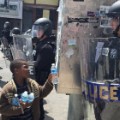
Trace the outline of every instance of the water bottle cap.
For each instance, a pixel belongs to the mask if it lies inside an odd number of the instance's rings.
[[[56,65],[54,64],[56,63],[52,63],[52,66]]]
[[[18,94],[16,94],[13,96],[18,97]]]
[[[22,94],[28,94],[28,92],[26,91]]]
[[[34,96],[34,95],[33,91],[32,93],[29,94],[33,96]]]

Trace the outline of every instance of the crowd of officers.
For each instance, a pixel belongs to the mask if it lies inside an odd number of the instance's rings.
[[[11,31],[11,23],[8,21],[7,20],[4,24],[3,30],[2,31],[1,36],[2,40],[1,38],[2,41],[1,41],[4,45],[4,47],[8,47],[9,45],[13,43],[13,35],[15,34],[16,35],[20,34],[20,29],[18,27],[14,27]]]
[[[31,35],[33,46],[34,51],[35,49],[35,53],[33,57],[35,62],[34,66],[35,72],[35,79],[38,84],[42,86],[44,85],[50,73],[51,65],[51,64],[55,62],[55,48],[56,40],[55,35],[52,34],[52,23],[49,19],[45,18],[39,18],[39,19],[35,21],[32,27]],[[13,41],[13,36],[16,35],[20,35],[21,33],[20,29],[18,27],[14,27],[11,31],[11,26],[9,21],[6,21],[4,24],[4,28],[2,32],[1,41],[2,46],[3,44],[4,49],[9,49],[10,51],[10,46],[14,44]],[[40,119],[38,120],[44,120],[45,116],[45,113],[43,105],[44,103],[43,98],[41,98],[40,101]],[[13,58],[9,60],[12,62],[14,60]],[[20,120],[22,120],[21,118]]]
[[[108,63],[108,74],[105,74],[103,80],[107,80],[108,84],[115,83],[120,84],[120,0],[118,0],[110,6],[108,13],[106,14],[108,18],[111,18],[110,24],[113,31],[113,38],[108,40],[107,46],[104,46],[104,48],[108,48],[109,50],[108,56],[107,56],[109,60]],[[95,116],[96,120],[118,120],[120,119],[120,115],[119,112],[120,106],[119,102],[114,101],[112,102],[108,102],[104,100],[94,101],[94,106]],[[104,64],[103,60],[100,64],[104,65]],[[116,83],[115,81],[116,79]],[[105,62],[105,59],[104,60]],[[110,93],[110,90],[109,91]]]

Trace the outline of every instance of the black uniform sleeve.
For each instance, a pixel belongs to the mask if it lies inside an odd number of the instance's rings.
[[[37,55],[36,64],[35,63],[36,68],[40,69],[38,70],[48,71],[50,69],[52,60],[53,58],[53,51],[51,46],[49,45],[47,45],[44,47],[39,51],[38,51]]]

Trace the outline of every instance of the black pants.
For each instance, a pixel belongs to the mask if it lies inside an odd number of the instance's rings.
[[[44,84],[46,81],[50,72],[43,72],[35,71],[36,75],[35,78],[36,76],[36,80],[39,85],[44,85]],[[44,106],[43,99],[41,99],[40,102],[40,114],[41,112],[40,116],[40,120],[44,120],[45,115]]]
[[[44,120],[45,116],[44,106],[43,99],[41,99],[40,102],[40,120]]]
[[[94,104],[94,112],[96,120],[103,120],[101,118],[101,114],[103,110],[105,107],[105,102],[101,100],[100,101],[96,101]]]

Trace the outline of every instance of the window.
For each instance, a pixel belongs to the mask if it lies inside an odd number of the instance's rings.
[[[50,20],[52,21],[53,25],[53,29],[56,30],[57,29],[57,25],[58,13],[54,10],[50,10]]]
[[[43,9],[37,8],[36,9],[36,20],[42,17],[43,15]]]

